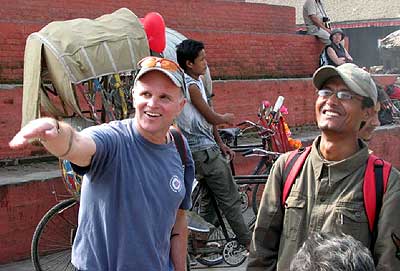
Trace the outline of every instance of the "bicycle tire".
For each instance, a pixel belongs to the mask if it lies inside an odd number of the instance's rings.
[[[264,190],[265,184],[257,184],[253,187],[252,194],[252,207],[255,217],[258,213],[258,209],[260,202],[261,197]],[[272,166],[271,162],[265,159],[262,159],[255,169],[253,174],[256,175],[268,175],[270,172]]]
[[[206,255],[201,255],[196,257],[197,262],[204,265],[208,266],[212,266],[217,265],[223,262],[224,260],[222,253],[223,248],[227,242],[232,240],[236,237],[234,233],[225,217],[223,217],[224,223],[229,236],[229,240],[226,239],[223,233],[222,228],[219,224],[215,228],[211,229],[207,242],[207,244],[211,244],[218,245],[221,249],[221,253],[213,253]],[[202,188],[198,185],[194,190],[192,194],[193,200],[192,207],[192,211],[200,213],[199,209],[201,206],[200,202],[202,197],[200,196]],[[255,217],[252,210],[249,209],[242,214],[245,220],[245,222],[249,227],[253,231],[256,218]]]
[[[223,262],[222,250],[227,241],[224,235],[220,226],[219,226],[215,228],[214,228],[210,234],[208,239],[207,244],[219,244],[217,245],[221,247],[221,253],[211,254],[206,255],[204,256],[202,255],[195,259],[199,262],[199,263],[208,266],[212,266],[217,265]],[[227,229],[229,237],[234,238],[234,234],[225,218],[224,221],[225,225]]]
[[[31,256],[32,262],[36,271],[55,271],[62,270],[69,271],[78,270],[71,264],[71,250],[77,227],[79,203],[74,197],[60,202],[54,206],[43,216],[35,230],[31,245]]]
[[[195,260],[201,264],[208,266],[212,266],[217,265],[223,262],[223,259],[222,254],[215,253],[209,253],[211,254],[197,256]],[[192,199],[193,201],[191,210],[200,214],[200,213],[201,203],[200,205],[202,189],[205,189],[199,184],[198,184],[192,193]],[[220,245],[222,248],[223,244],[220,244],[221,240],[224,240],[222,231],[218,228],[213,229],[213,232],[209,234],[209,238],[208,239],[207,244],[211,244],[214,243]]]
[[[186,264],[185,271],[191,271],[190,262],[190,257],[188,253],[186,256]]]
[[[249,197],[247,192],[248,190],[248,185],[239,185],[238,187],[238,191],[240,196],[241,206],[241,212],[244,213],[248,210],[249,206]]]

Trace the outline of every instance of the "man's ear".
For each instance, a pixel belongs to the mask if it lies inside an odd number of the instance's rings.
[[[371,108],[365,108],[364,111],[363,117],[363,121],[367,121],[368,120],[376,114],[375,109],[374,111],[374,107],[369,107]]]
[[[186,60],[186,67],[191,68],[192,68],[193,64],[190,60]]]
[[[133,87],[131,92],[132,98],[132,104],[135,109],[136,107],[135,102],[134,89]]]
[[[179,114],[181,112],[184,107],[185,103],[186,105],[187,100],[188,99],[184,98],[179,102]]]

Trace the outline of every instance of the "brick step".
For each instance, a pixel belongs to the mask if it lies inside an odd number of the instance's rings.
[[[206,47],[207,60],[211,70],[211,74],[214,79],[238,79],[261,78],[276,78],[307,77],[311,76],[318,66],[319,55],[323,46],[314,36],[294,34],[270,34],[248,33],[232,33],[220,31],[194,31],[186,32],[185,30],[184,34],[189,37],[203,41]]]
[[[240,80],[213,80],[213,90],[215,94],[214,105],[217,112],[231,112],[235,114],[238,123],[244,120],[249,120],[256,121],[258,109],[262,100],[267,100],[274,104],[279,95],[285,97],[284,105],[288,108],[289,114],[285,117],[288,123],[292,127],[297,127],[315,125],[314,103],[316,98],[315,89],[310,78],[278,78],[276,79]],[[382,86],[393,84],[398,75],[373,75],[373,78]]]
[[[110,13],[124,6],[132,10],[137,16],[142,17],[149,12],[156,11],[163,15],[167,26],[180,32],[199,31],[212,31],[218,29],[218,31],[253,33],[295,33],[295,9],[291,7],[248,3],[233,1],[213,1],[209,0],[199,1],[192,1],[174,0],[168,1],[146,0],[135,0],[127,2],[115,1],[106,1],[93,7],[91,3],[74,0],[69,2],[51,1],[43,1],[27,6],[22,10],[14,3],[3,3],[0,12],[0,83],[22,82],[24,49],[26,39],[30,33],[38,31],[50,22],[80,18],[95,18],[107,13]],[[223,47],[231,49],[228,45]]]
[[[220,31],[195,31],[181,31],[185,36],[205,42],[207,58],[211,71],[212,77],[216,79],[247,79],[251,78],[306,77],[310,77],[318,66],[318,58],[323,46],[314,36],[293,34],[274,34]],[[3,45],[0,40],[0,82],[22,82],[23,74],[23,63],[24,59],[23,55],[25,39],[22,37],[30,33],[16,33],[14,32],[9,34],[16,37],[14,39],[4,40]],[[14,28],[10,25],[9,30]]]
[[[188,30],[215,30],[269,33],[288,33],[295,32],[296,28],[295,15],[295,8],[293,7],[232,1],[223,1],[209,0],[195,1],[177,0],[161,1],[157,0],[105,1],[96,4],[95,9],[92,2],[83,2],[79,0],[70,0],[69,2],[44,0],[27,6],[26,5],[22,11],[19,6],[11,2],[3,3],[0,12],[1,22],[9,22],[26,25],[34,24],[42,27],[50,22],[68,20],[78,18],[89,18],[93,19],[100,16],[114,11],[122,7],[126,7],[135,13],[139,17],[144,17],[147,13],[156,11],[163,16],[166,26],[173,28],[179,31]]]
[[[214,101],[215,107],[217,112],[231,112],[235,114],[235,122],[238,123],[244,120],[248,120],[257,121],[257,116],[258,108],[263,100],[267,100],[273,103],[280,95],[285,97],[284,105],[288,108],[289,112],[286,118],[291,127],[297,127],[314,125],[315,121],[314,108],[315,94],[313,86],[310,78],[294,78],[290,79],[280,78],[275,79],[233,80],[214,80],[213,85],[215,96]],[[0,105],[2,109],[0,116],[0,159],[35,156],[44,154],[43,149],[35,146],[30,146],[21,150],[11,150],[7,144],[20,128],[21,119],[22,97],[22,85],[0,85]],[[373,77],[383,85],[392,84],[398,75],[377,75]],[[81,102],[83,109],[87,103]]]

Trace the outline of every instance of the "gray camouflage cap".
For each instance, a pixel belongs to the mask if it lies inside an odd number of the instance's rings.
[[[332,77],[339,76],[344,82],[350,90],[361,96],[368,97],[372,99],[375,105],[377,102],[377,89],[375,84],[370,74],[356,65],[351,63],[346,63],[337,67],[328,65],[320,68],[314,73],[313,78],[313,84],[317,89],[321,89],[325,82]]]

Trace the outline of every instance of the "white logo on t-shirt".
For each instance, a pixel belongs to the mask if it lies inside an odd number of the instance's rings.
[[[176,175],[174,175],[170,180],[170,187],[172,191],[176,192],[180,192],[182,189],[182,183]]]

